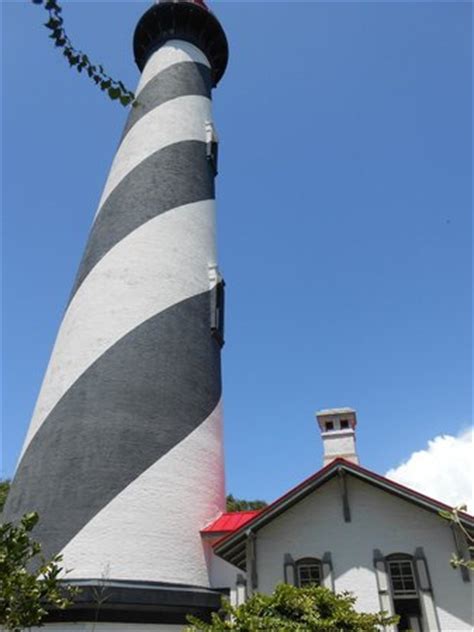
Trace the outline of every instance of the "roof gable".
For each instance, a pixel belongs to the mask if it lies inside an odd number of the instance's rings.
[[[336,476],[343,476],[347,474],[355,477],[383,491],[413,504],[420,508],[436,514],[443,510],[451,510],[449,506],[418,492],[343,459],[339,458],[333,461],[258,513],[258,514],[243,524],[233,532],[218,540],[214,545],[215,553],[235,565],[243,569],[245,568],[245,544],[247,536],[250,532],[255,533]],[[460,518],[467,527],[474,528],[474,517],[466,513],[461,513]]]

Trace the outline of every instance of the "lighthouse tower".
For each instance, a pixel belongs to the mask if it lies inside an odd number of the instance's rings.
[[[48,556],[61,552],[69,580],[83,587],[75,606],[60,616],[65,620],[155,624],[153,630],[179,630],[187,613],[205,615],[220,605],[220,595],[210,587],[207,556],[199,532],[225,508],[222,438],[220,353],[223,342],[223,283],[216,263],[214,182],[217,171],[217,138],[212,118],[211,93],[225,71],[229,48],[221,25],[201,0],[156,3],[141,18],[134,33],[134,56],[142,73],[137,92],[137,105],[131,112],[110,170],[25,441],[5,512],[7,520],[17,520],[24,512],[37,511],[41,519],[34,534]],[[98,594],[106,594],[98,609]]]

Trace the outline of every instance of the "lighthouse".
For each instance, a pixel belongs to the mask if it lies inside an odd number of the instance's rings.
[[[68,580],[82,587],[75,607],[57,616],[59,620],[133,623],[153,623],[153,630],[180,630],[188,614],[206,615],[219,607],[220,594],[211,587],[208,556],[199,532],[225,509],[221,390],[221,349],[223,345],[224,283],[219,270],[216,249],[215,177],[218,169],[218,140],[211,109],[211,93],[225,72],[228,55],[227,40],[219,21],[201,0],[156,3],[139,20],[134,37],[134,56],[141,73],[134,107],[130,112],[103,192],[34,411],[5,510],[6,520],[17,520],[24,512],[37,511],[41,519],[34,534],[47,556],[62,554]],[[106,595],[97,610],[98,593]]]

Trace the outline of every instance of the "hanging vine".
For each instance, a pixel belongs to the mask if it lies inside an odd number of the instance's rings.
[[[124,107],[135,103],[135,97],[134,93],[127,89],[123,83],[112,78],[105,71],[102,65],[96,65],[92,64],[87,55],[74,47],[64,28],[64,21],[62,15],[62,8],[56,0],[31,0],[35,4],[41,4],[48,13],[49,19],[43,24],[51,32],[49,36],[54,42],[56,47],[63,49],[63,54],[71,67],[73,67],[80,73],[84,72],[95,84],[113,100],[118,100]]]

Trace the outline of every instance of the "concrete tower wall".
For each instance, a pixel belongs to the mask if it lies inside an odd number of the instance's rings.
[[[137,93],[138,106],[132,110],[114,160],[39,396],[6,509],[8,519],[16,519],[25,511],[37,510],[41,520],[36,534],[47,555],[62,552],[71,578],[131,579],[209,586],[208,573],[199,530],[225,507],[221,424],[220,344],[211,334],[211,291],[216,282],[211,269],[216,265],[215,232],[214,171],[206,155],[206,126],[211,120],[211,70],[206,56],[191,43],[172,39],[152,54],[145,67]]]

